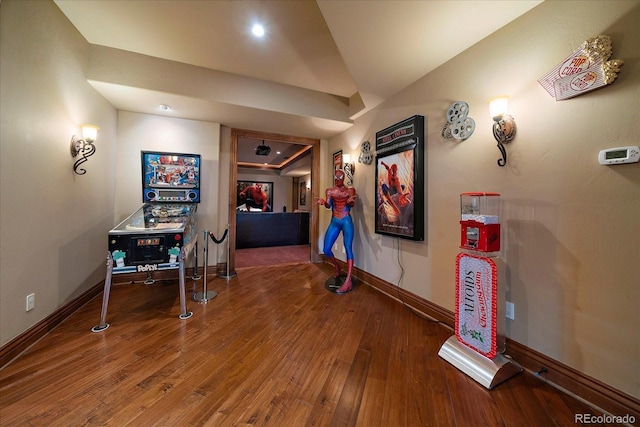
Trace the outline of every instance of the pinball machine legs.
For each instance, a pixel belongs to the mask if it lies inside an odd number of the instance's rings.
[[[113,270],[113,260],[110,252],[107,253],[107,272],[104,287],[102,306],[100,319],[100,323],[91,329],[92,332],[101,332],[105,330],[110,326],[106,321],[106,317],[112,280]],[[189,319],[194,313],[187,311],[186,304],[185,275],[185,269],[184,265],[185,261],[184,247],[180,251],[178,259],[179,261],[179,289],[181,309],[181,313],[178,317],[181,319]]]
[[[99,325],[94,326],[91,330],[93,332],[100,332],[105,330],[110,326],[106,321],[106,317],[107,309],[109,298],[112,279],[113,267],[113,262],[112,257],[110,252],[108,250],[107,255],[107,272],[104,286],[102,306],[101,312],[100,321]]]
[[[180,319],[186,319],[190,318],[193,314],[192,312],[187,312],[186,305],[185,277],[185,273],[184,260],[185,257],[184,248],[181,248],[179,255],[179,286],[181,309],[181,313],[179,316]]]

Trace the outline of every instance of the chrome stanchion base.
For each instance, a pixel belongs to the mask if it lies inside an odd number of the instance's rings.
[[[217,292],[215,291],[207,291],[206,293],[202,292],[200,292],[194,293],[193,298],[194,301],[205,304],[217,297]]]
[[[147,272],[147,276],[145,280],[142,282],[146,285],[151,285],[155,283],[155,279],[153,279],[150,272]]]
[[[223,264],[218,264],[216,269],[217,275],[217,277],[222,278],[226,280],[230,280],[232,278],[237,276],[237,272],[235,271],[229,271],[228,265],[230,265],[227,263],[221,263]]]
[[[105,330],[110,326],[109,323],[105,323],[107,324],[100,326],[102,325],[97,325],[92,328],[91,329],[92,332],[100,332]]]

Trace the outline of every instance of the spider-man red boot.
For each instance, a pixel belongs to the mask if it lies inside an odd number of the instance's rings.
[[[351,279],[353,264],[353,260],[347,260],[347,275],[343,284],[337,291],[336,289],[336,293],[341,294],[343,294],[351,291],[352,289],[352,279]]]

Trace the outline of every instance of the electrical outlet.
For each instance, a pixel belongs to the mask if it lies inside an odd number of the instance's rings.
[[[35,307],[35,293],[33,293],[26,296],[26,310],[27,312],[33,310]]]
[[[506,318],[513,320],[515,319],[515,305],[512,303],[507,301],[506,304],[506,312],[505,314]]]

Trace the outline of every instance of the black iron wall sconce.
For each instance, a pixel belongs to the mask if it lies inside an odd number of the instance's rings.
[[[347,185],[351,186],[353,183],[353,176],[355,173],[355,164],[351,161],[351,157],[350,154],[344,154],[343,157],[343,169],[346,175],[347,179]]]
[[[82,125],[82,140],[74,135],[71,137],[70,149],[72,157],[75,158],[79,155],[82,156],[74,162],[73,169],[74,173],[81,175],[85,174],[86,170],[83,168],[78,169],[80,165],[87,161],[89,157],[95,153],[95,147],[93,144],[97,137],[98,127],[93,125]]]
[[[502,158],[497,160],[498,165],[502,167],[506,165],[507,161],[507,154],[504,145],[510,142],[515,138],[516,132],[516,125],[513,117],[507,114],[508,108],[508,97],[503,96],[494,99],[490,101],[490,114],[494,121],[493,128],[493,135],[497,142],[497,146],[502,155]]]

